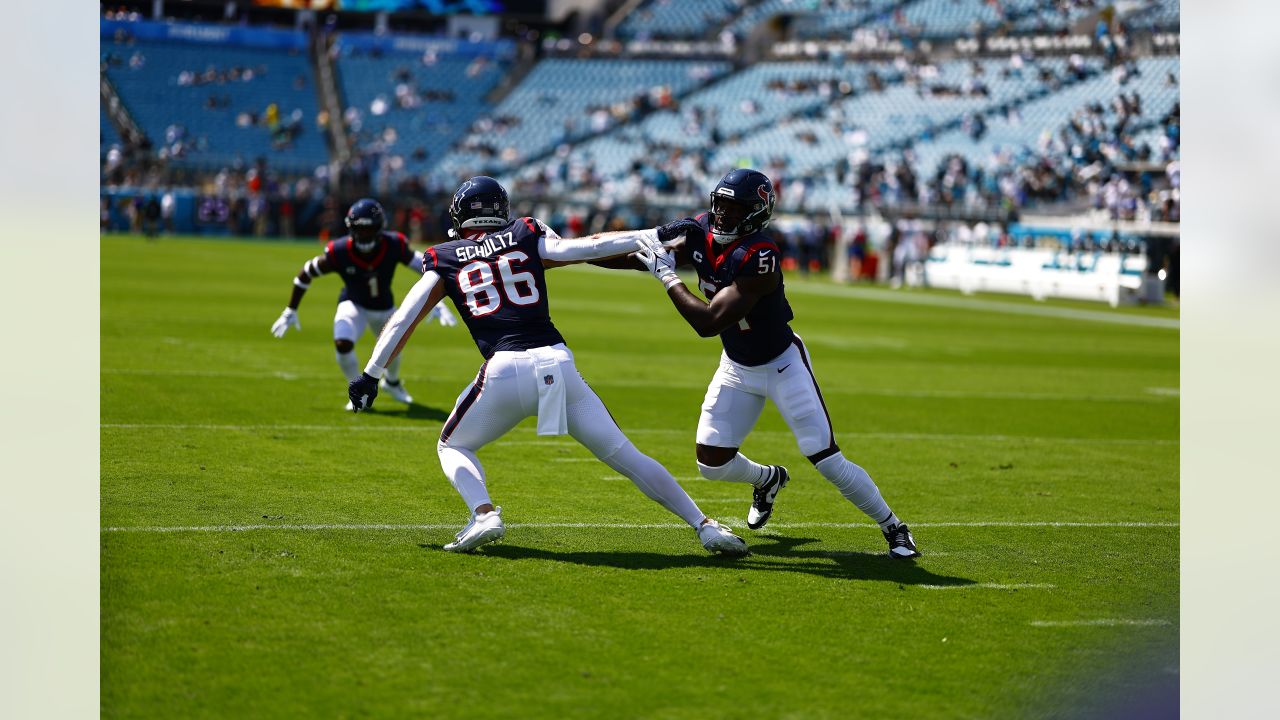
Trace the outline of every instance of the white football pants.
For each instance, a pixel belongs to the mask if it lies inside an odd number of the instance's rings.
[[[538,415],[540,387],[555,379],[530,351],[502,351],[495,354],[482,365],[475,380],[460,394],[439,438],[438,451],[442,468],[473,514],[476,507],[491,503],[484,482],[484,472],[474,452],[507,433],[523,419]],[[667,470],[654,460],[640,453],[622,432],[602,402],[577,371],[572,353],[563,343],[547,348],[539,348],[544,364],[548,358],[558,366],[558,381],[563,383],[563,409],[568,433],[612,469],[632,480],[641,491],[696,529],[705,516]],[[543,413],[557,413],[559,409],[544,401]],[[540,418],[540,425],[556,418]]]
[[[347,340],[353,343],[357,342],[366,329],[370,329],[375,338],[380,332],[382,328],[395,311],[395,307],[385,310],[372,310],[356,305],[353,301],[345,300],[337,304],[333,326],[334,340]]]
[[[760,366],[742,366],[722,353],[721,362],[708,387],[700,415],[696,437],[698,444],[729,448],[739,448],[757,422],[767,399],[772,401],[793,433],[801,451],[808,458],[835,447],[835,440],[829,416],[813,373],[807,351],[798,336],[791,346],[778,357]]]

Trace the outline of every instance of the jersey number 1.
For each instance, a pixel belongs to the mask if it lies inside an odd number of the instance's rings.
[[[529,305],[537,303],[540,298],[534,275],[527,271],[516,271],[520,263],[530,260],[528,255],[520,250],[499,256],[492,262],[477,260],[461,268],[458,275],[459,288],[465,295],[465,302],[472,317],[482,317],[496,312],[502,305],[502,296],[514,305]],[[496,286],[499,277],[501,281],[501,294]]]

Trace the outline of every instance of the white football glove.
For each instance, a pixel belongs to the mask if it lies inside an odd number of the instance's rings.
[[[447,327],[455,326],[459,323],[456,316],[445,304],[441,303],[434,307],[429,318],[438,320],[442,327]]]
[[[286,307],[279,317],[273,324],[271,328],[271,332],[275,337],[279,338],[283,337],[289,328],[292,327],[300,331],[300,325],[296,310]]]
[[[676,264],[674,256],[654,238],[646,236],[636,241],[640,250],[634,254],[667,289],[681,282],[675,269]]]

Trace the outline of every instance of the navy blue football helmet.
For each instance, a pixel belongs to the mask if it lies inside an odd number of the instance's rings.
[[[496,229],[505,226],[509,221],[509,198],[507,192],[499,182],[489,176],[475,176],[464,182],[455,193],[449,209],[449,214],[455,235],[461,236],[464,229]]]
[[[714,239],[719,243],[724,244],[766,228],[769,224],[775,205],[776,197],[773,186],[768,177],[759,171],[748,169],[736,169],[724,176],[711,193],[710,228]]]
[[[345,224],[353,238],[356,251],[363,253],[369,253],[375,249],[380,235],[385,225],[385,213],[382,207],[377,201],[370,198],[364,198],[355,202],[349,209],[345,217]]]

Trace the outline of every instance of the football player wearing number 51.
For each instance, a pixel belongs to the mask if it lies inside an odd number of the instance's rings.
[[[788,470],[780,465],[759,465],[738,450],[761,414],[766,400],[772,400],[789,426],[804,456],[853,504],[881,527],[891,558],[908,559],[920,556],[908,526],[898,519],[865,469],[846,459],[837,444],[827,408],[814,373],[807,348],[789,325],[794,316],[785,294],[778,247],[766,232],[775,206],[775,191],[769,178],[756,170],[738,169],[726,174],[710,194],[710,210],[694,218],[679,219],[657,229],[656,237],[636,236],[640,250],[633,257],[596,263],[607,267],[646,269],[662,282],[677,311],[701,337],[719,336],[723,346],[720,365],[706,392],[697,429],[696,452],[699,470],[706,479],[748,483],[755,489],[746,524],[752,529],[760,529],[770,520],[778,493],[789,480]],[[674,271],[677,266],[693,266],[706,301],[692,293]]]

